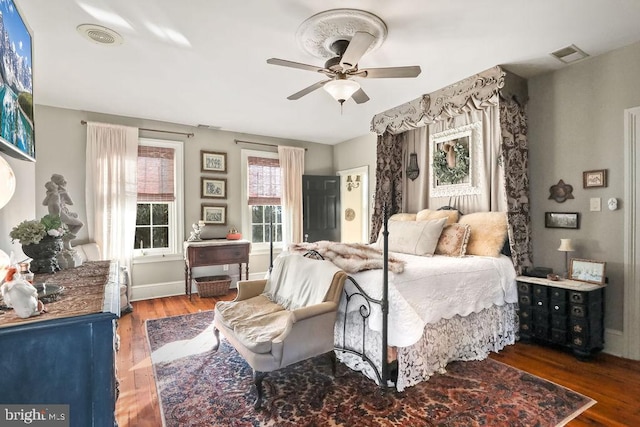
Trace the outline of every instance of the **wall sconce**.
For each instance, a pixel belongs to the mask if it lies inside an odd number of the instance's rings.
[[[348,191],[350,191],[355,188],[359,188],[361,182],[360,177],[360,175],[354,175],[356,176],[348,175],[347,178],[347,182],[346,186]]]
[[[0,208],[4,207],[10,200],[15,192],[16,182],[15,176],[13,171],[8,163],[4,158],[0,156]]]
[[[564,278],[568,278],[569,274],[568,261],[568,254],[569,252],[573,252],[575,250],[573,247],[571,239],[560,239],[561,241],[558,251],[565,252],[565,267]]]

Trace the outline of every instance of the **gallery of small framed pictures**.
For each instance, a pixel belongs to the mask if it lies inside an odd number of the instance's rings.
[[[201,173],[206,174],[227,174],[227,153],[211,151],[201,150],[200,153]],[[223,200],[227,198],[227,177],[205,176],[201,176],[201,199],[214,199]],[[201,206],[201,220],[210,225],[226,225],[226,205],[201,204]]]

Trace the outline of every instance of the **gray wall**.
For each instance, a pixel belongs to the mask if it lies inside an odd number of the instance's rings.
[[[564,255],[557,251],[561,238],[572,238],[577,250],[569,256],[605,261],[609,283],[606,293],[606,328],[623,330],[623,304],[624,278],[623,240],[624,207],[623,114],[625,109],[640,105],[640,44],[635,44],[618,50],[568,66],[562,70],[529,79],[529,92],[530,100],[528,105],[531,195],[534,265],[551,267],[556,271],[564,271]],[[580,212],[580,230],[548,229],[544,227],[544,212]],[[595,169],[608,169],[608,187],[584,189],[582,172]],[[573,186],[574,199],[559,203],[549,199],[549,188],[561,179]],[[590,198],[602,198],[602,211],[592,213],[589,209]],[[609,211],[605,203],[611,196],[619,200],[619,210]]]
[[[340,171],[364,166],[368,166],[369,182],[368,195],[369,193],[369,231],[371,228],[371,223],[370,218],[373,211],[373,205],[372,201],[375,193],[376,177],[376,155],[377,137],[375,133],[371,133],[334,145],[333,159],[334,169]]]
[[[12,227],[24,219],[38,218],[48,213],[42,203],[45,196],[44,183],[48,181],[52,173],[62,173],[68,181],[67,189],[74,202],[73,210],[78,213],[81,219],[86,219],[85,198],[85,161],[86,127],[80,124],[80,120],[95,121],[148,128],[195,133],[194,137],[140,131],[140,136],[158,139],[183,140],[185,164],[185,237],[189,236],[191,224],[200,218],[201,204],[207,201],[200,198],[200,149],[226,152],[228,165],[227,182],[227,199],[220,202],[227,205],[228,224],[239,228],[241,210],[240,189],[241,183],[240,152],[242,148],[276,150],[253,145],[235,144],[234,139],[266,143],[304,147],[308,149],[305,158],[305,174],[333,175],[333,147],[328,145],[228,132],[133,118],[36,105],[35,109],[37,164],[9,159],[17,176],[18,186],[17,193],[8,205],[0,211],[0,248],[6,251],[19,250],[19,243],[11,244],[8,234]],[[133,287],[148,284],[184,281],[184,262],[180,259],[171,261],[135,264],[133,271]],[[268,254],[253,255],[250,261],[251,272],[265,272],[268,266]],[[85,226],[74,243],[83,243],[91,239]],[[218,226],[220,238],[226,235],[228,226]]]

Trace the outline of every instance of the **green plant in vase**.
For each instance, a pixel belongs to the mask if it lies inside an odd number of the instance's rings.
[[[63,247],[62,237],[66,231],[66,227],[62,222],[59,216],[47,214],[39,220],[26,220],[15,226],[9,234],[13,242],[17,240],[22,246],[23,252],[33,260],[31,264],[31,270],[35,273],[52,273],[60,269],[56,257]]]

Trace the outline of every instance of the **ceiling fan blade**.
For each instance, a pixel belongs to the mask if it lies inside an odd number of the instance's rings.
[[[287,97],[287,99],[292,100],[296,100],[323,86],[328,82],[332,80],[325,80],[316,83],[306,88]]]
[[[408,66],[404,67],[373,68],[359,70],[358,74],[360,77],[373,78],[410,78],[417,77],[421,72],[420,66]]]
[[[366,32],[359,31],[355,33],[348,45],[347,48],[342,56],[340,63],[344,70],[354,68],[361,58],[366,52],[375,39],[375,36]]]
[[[281,59],[275,58],[271,58],[267,60],[268,64],[276,65],[294,68],[311,71],[318,72],[324,72],[326,69],[317,66],[300,63]]]
[[[355,92],[351,97],[357,104],[361,104],[366,102],[370,99],[366,93],[361,88]]]

